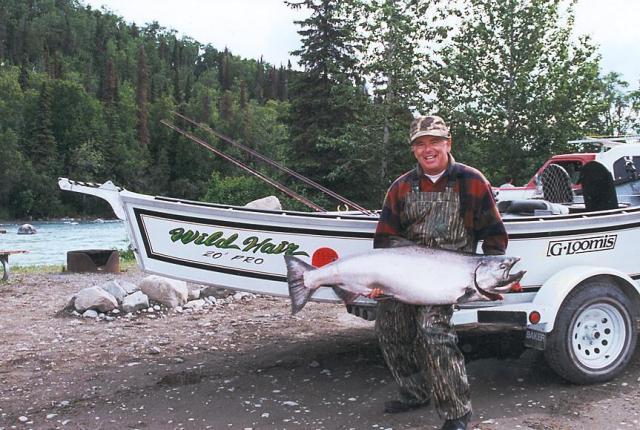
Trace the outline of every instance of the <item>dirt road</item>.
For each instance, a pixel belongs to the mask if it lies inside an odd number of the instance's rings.
[[[121,318],[108,322],[59,315],[69,296],[82,288],[113,279],[113,275],[48,274],[14,275],[9,284],[0,284],[0,429],[340,429],[438,429],[441,421],[432,407],[400,415],[383,414],[382,403],[395,397],[395,388],[377,347],[371,324],[345,313],[342,306],[311,303],[296,317],[290,316],[288,300],[264,297],[224,304],[209,310],[194,312],[142,313],[133,318]],[[625,373],[611,383],[584,387],[569,385],[552,373],[538,352],[529,350],[520,359],[479,359],[468,363],[474,409],[473,427],[480,429],[640,429],[640,359],[638,353]],[[117,277],[137,283],[144,275],[134,270]]]

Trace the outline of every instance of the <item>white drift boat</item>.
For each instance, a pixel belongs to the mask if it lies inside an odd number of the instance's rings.
[[[474,303],[453,314],[456,325],[481,324],[507,324],[526,329],[526,346],[545,350],[549,363],[560,374],[573,382],[584,383],[608,380],[618,374],[629,361],[636,344],[640,298],[638,253],[640,246],[640,207],[628,207],[596,212],[585,212],[584,208],[572,207],[570,214],[503,217],[510,238],[507,254],[522,257],[516,269],[528,271],[521,281],[522,289],[505,295],[503,301]],[[337,257],[370,250],[377,219],[376,214],[269,211],[143,195],[119,188],[108,182],[101,185],[78,182],[62,178],[58,182],[61,189],[97,196],[109,202],[118,218],[125,221],[138,263],[144,271],[178,279],[263,294],[288,296],[284,255],[295,255],[318,266]],[[314,296],[314,300],[339,301],[330,288],[322,288]]]

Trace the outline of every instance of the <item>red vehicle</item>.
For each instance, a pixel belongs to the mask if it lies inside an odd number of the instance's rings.
[[[602,152],[578,153],[554,155],[543,164],[532,178],[523,186],[503,185],[493,189],[497,200],[508,200],[529,199],[543,194],[537,179],[541,173],[551,164],[557,164],[564,168],[569,175],[574,191],[581,189],[578,183],[582,166],[591,161],[597,161],[603,164],[612,174],[614,181],[618,181],[626,179],[637,171],[640,172],[640,143],[625,143],[632,138],[637,140],[638,136],[620,138],[613,138],[602,140],[591,139],[574,141],[568,143],[592,143],[601,145]]]

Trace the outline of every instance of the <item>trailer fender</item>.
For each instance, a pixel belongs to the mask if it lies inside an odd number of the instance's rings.
[[[586,266],[570,266],[556,273],[545,282],[537,293],[532,303],[532,309],[537,310],[541,315],[541,319],[537,326],[544,329],[542,330],[548,333],[553,330],[558,312],[565,298],[573,289],[584,281],[591,278],[604,276],[613,278],[626,294],[638,300],[640,297],[640,289],[634,280],[625,273],[619,271],[608,267]]]

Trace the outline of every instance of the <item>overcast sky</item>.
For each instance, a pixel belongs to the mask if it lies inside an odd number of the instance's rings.
[[[262,55],[266,61],[277,66],[281,64],[285,65],[290,57],[289,52],[299,47],[298,27],[292,21],[305,18],[306,12],[292,10],[281,0],[80,0],[96,8],[106,7],[127,21],[142,25],[157,20],[163,27],[171,28],[204,44],[210,43],[218,49],[229,48],[234,54],[249,58],[258,58]],[[640,78],[640,0],[577,0],[575,32],[579,34],[589,34],[600,47],[604,72],[617,71],[635,88]]]

